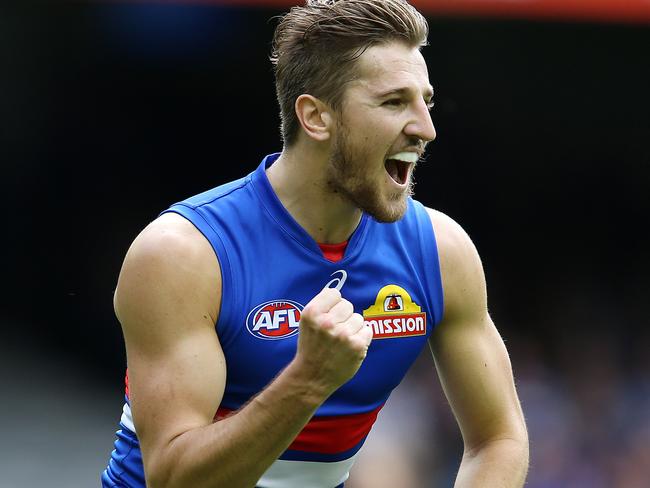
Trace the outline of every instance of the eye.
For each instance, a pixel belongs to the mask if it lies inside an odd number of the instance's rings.
[[[394,99],[390,99],[383,102],[382,105],[387,106],[397,107],[402,105],[403,101],[399,98],[392,98]]]

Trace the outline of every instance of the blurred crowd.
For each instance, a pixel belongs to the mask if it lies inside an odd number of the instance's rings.
[[[557,330],[557,348],[550,355],[533,341],[521,337],[507,342],[513,364],[518,390],[528,425],[530,441],[530,469],[526,487],[531,488],[649,488],[650,482],[650,333],[622,345],[614,329],[610,333],[570,331],[565,340]],[[462,439],[433,369],[433,362],[428,351],[424,351],[404,383],[398,387],[382,412],[345,488],[384,488],[451,487],[462,455]]]

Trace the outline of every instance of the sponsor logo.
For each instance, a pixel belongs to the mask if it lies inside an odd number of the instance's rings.
[[[270,340],[284,339],[298,334],[300,317],[304,306],[296,301],[286,300],[273,300],[262,303],[249,312],[246,319],[246,326],[248,331],[254,336],[261,339]],[[334,288],[340,291],[347,279],[347,272],[344,270],[338,270],[330,275],[331,279],[324,287]]]
[[[427,330],[426,321],[426,313],[421,311],[421,307],[414,302],[407,291],[396,285],[391,284],[383,287],[378,293],[374,304],[363,311],[363,315],[366,326],[373,327],[374,339],[379,339],[425,335]]]
[[[404,309],[403,299],[401,295],[395,294],[391,294],[386,297],[384,301],[384,311],[387,312],[403,311]]]
[[[254,336],[261,339],[270,340],[274,340],[285,339],[298,334],[300,317],[304,306],[297,302],[289,300],[274,300],[263,303],[259,305],[249,312],[246,321],[247,330]]]
[[[344,284],[347,278],[347,272],[344,270],[338,270],[330,275],[334,278],[327,283],[324,288],[334,288],[340,291]]]

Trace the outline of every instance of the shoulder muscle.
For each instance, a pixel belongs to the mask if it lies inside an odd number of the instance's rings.
[[[445,309],[445,319],[453,318],[460,314],[472,313],[481,314],[487,310],[487,302],[485,278],[482,263],[476,248],[468,235],[462,227],[450,217],[436,210],[428,209],[436,235],[444,293]]]
[[[200,232],[187,220],[176,214],[164,214],[145,228],[135,240],[127,253],[120,275],[114,299],[115,311],[123,326],[130,330],[125,330],[127,342],[131,335],[138,335],[138,324],[146,324],[154,321],[159,324],[166,324],[168,315],[189,314],[187,323],[208,322],[214,325],[217,319],[221,284],[218,261],[210,245]],[[173,327],[182,327],[183,321],[178,321]]]

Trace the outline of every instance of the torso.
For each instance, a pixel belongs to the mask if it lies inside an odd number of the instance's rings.
[[[424,207],[410,199],[406,217],[394,224],[381,224],[364,215],[358,227],[349,240],[343,259],[335,263],[326,259],[315,241],[291,218],[273,192],[263,170],[275,158],[269,157],[248,177],[189,199],[169,208],[195,224],[213,246],[221,267],[222,283],[221,307],[216,329],[227,363],[227,381],[218,416],[239,408],[271,382],[295,355],[301,309],[325,286],[337,287],[374,330],[375,335],[367,356],[355,377],[336,391],[319,409],[303,431],[260,481],[260,486],[333,487],[343,482],[380,409],[420,352],[432,330],[442,317],[442,290],[435,239],[430,219]]]

